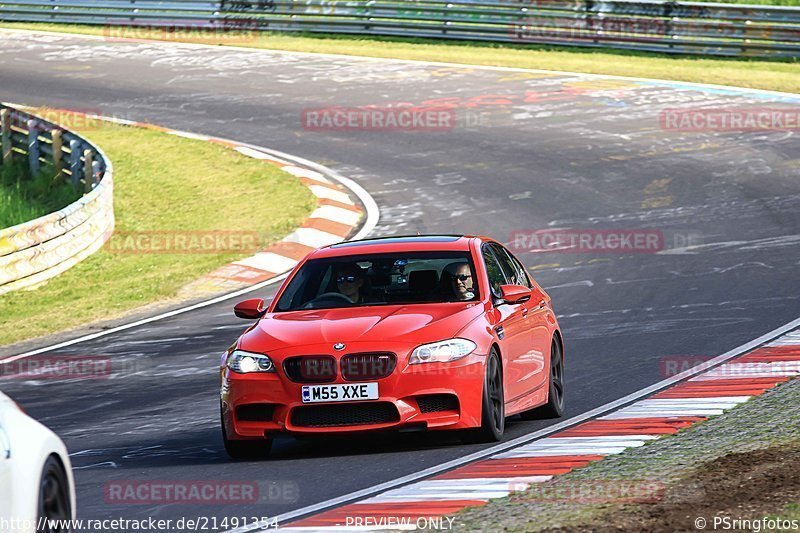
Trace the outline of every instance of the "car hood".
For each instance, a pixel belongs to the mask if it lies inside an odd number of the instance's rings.
[[[482,313],[483,305],[475,302],[457,303],[404,305],[308,310],[270,314],[261,319],[257,325],[242,337],[241,348],[255,350],[274,350],[305,345],[357,342],[378,342],[425,343],[454,337],[462,328]]]

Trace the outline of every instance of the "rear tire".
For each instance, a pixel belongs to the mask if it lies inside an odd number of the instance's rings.
[[[483,388],[481,422],[481,427],[474,430],[468,430],[463,439],[466,443],[485,443],[501,441],[505,426],[505,410],[502,371],[498,352],[493,348],[487,359]]]
[[[541,406],[521,413],[522,420],[533,420],[553,418],[558,418],[563,415],[565,402],[564,391],[564,368],[563,355],[559,341],[554,337],[551,347],[551,354],[549,383],[548,402]]]
[[[228,438],[224,422],[221,415],[221,424],[222,438],[225,450],[229,457],[234,460],[254,460],[267,458],[271,450],[272,444],[272,439],[233,440]]]
[[[53,525],[59,522],[64,526],[64,522],[68,521],[72,518],[71,513],[70,490],[68,478],[61,463],[55,456],[50,455],[44,465],[41,477],[38,504],[38,516],[43,528],[37,528],[37,532],[54,533],[65,533],[73,530],[63,527],[53,527]]]

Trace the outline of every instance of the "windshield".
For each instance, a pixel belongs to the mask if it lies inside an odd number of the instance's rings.
[[[307,261],[295,275],[278,300],[275,311],[378,305],[467,301],[479,299],[477,281],[473,264],[468,252],[415,252],[411,253],[381,254],[340,257]]]

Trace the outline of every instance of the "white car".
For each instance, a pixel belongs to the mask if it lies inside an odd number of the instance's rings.
[[[72,525],[68,523],[75,515],[75,492],[71,465],[65,445],[58,436],[46,427],[29,416],[9,397],[0,392],[0,531],[18,533],[70,531]],[[67,521],[59,525],[49,521]]]

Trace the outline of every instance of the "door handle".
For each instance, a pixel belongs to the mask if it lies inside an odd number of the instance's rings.
[[[543,308],[545,307],[547,303],[546,300],[539,301],[538,308]]]
[[[526,317],[529,311],[527,307],[523,307],[522,312],[522,317]]]

